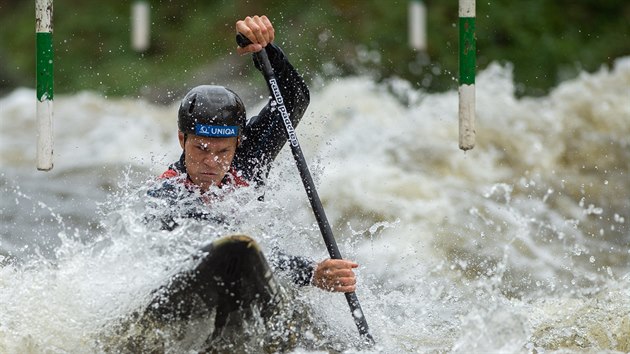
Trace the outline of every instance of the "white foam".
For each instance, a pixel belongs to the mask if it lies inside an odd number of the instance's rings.
[[[492,64],[477,77],[477,145],[465,154],[458,149],[457,93],[399,92],[410,85],[399,85],[395,93],[365,77],[339,79],[312,93],[311,105],[296,130],[343,255],[360,262],[358,296],[382,352],[494,350],[510,351],[551,349],[624,350],[620,343],[627,343],[625,315],[628,281],[627,223],[618,221],[630,219],[630,168],[628,156],[630,145],[630,58],[621,58],[612,69],[605,68],[564,83],[542,98],[516,98],[510,66]],[[94,348],[95,326],[82,326],[87,322],[107,326],[95,316],[113,316],[142,301],[131,294],[159,283],[165,273],[153,272],[185,253],[191,244],[161,235],[144,233],[134,221],[134,208],[128,209],[113,223],[96,214],[93,219],[104,224],[106,231],[80,230],[79,234],[115,239],[116,230],[131,236],[90,257],[93,246],[72,245],[71,237],[62,238],[62,248],[68,251],[58,270],[35,262],[30,269],[0,268],[0,351],[45,350],[88,351]],[[28,183],[34,158],[34,91],[21,88],[0,100],[0,163],[12,180],[3,185],[2,215],[36,215],[37,197],[31,203],[20,195],[45,194],[50,188],[75,197],[76,183],[67,183],[69,176],[78,176],[79,184],[91,186],[92,170],[100,167],[99,183],[119,184],[120,173],[105,173],[126,165],[159,171],[178,157],[174,106],[164,107],[129,99],[108,99],[92,93],[55,97],[55,169],[59,175],[47,187]],[[295,254],[304,254],[321,260],[326,254],[290,153],[286,148],[279,156],[270,176],[266,202],[231,207],[243,222],[238,230],[259,235],[265,249],[277,244]],[[357,333],[343,298],[310,288],[303,291],[317,318],[340,330],[332,335],[344,341]],[[165,258],[151,258],[135,251],[147,242],[177,248],[177,252]],[[29,223],[20,218],[18,225],[3,220],[9,245],[18,242],[17,234],[29,236]],[[68,224],[83,205],[76,200],[59,213]],[[116,204],[131,197],[124,183]],[[408,106],[395,98],[401,95],[417,98]],[[121,308],[107,301],[107,296],[127,303]],[[125,288],[120,280],[137,283],[135,287]],[[571,307],[589,316],[572,316]],[[571,333],[582,335],[580,345]]]

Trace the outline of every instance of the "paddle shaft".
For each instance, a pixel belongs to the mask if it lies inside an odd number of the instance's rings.
[[[328,221],[304,156],[298,141],[281,93],[272,67],[265,49],[254,54],[262,66],[264,76],[271,94],[276,104],[275,107],[280,113],[288,136],[290,147],[307,194],[310,203],[329,254],[332,259],[342,259],[330,225]],[[355,292],[347,292],[345,295],[355,323],[361,336],[370,344],[374,344],[374,338],[370,335],[368,325]],[[244,35],[238,33],[237,38],[238,45],[243,47],[251,43]]]

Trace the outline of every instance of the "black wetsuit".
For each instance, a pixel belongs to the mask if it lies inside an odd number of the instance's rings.
[[[287,135],[279,113],[270,101],[257,116],[251,118],[243,130],[242,141],[237,149],[230,170],[221,183],[237,187],[252,184],[262,187],[271,168],[271,164],[287,141]],[[289,113],[294,127],[298,124],[309,103],[309,91],[303,79],[288,61],[281,49],[271,43],[265,49],[268,55],[281,90],[285,105]],[[148,194],[153,197],[167,200],[174,210],[181,206],[181,184],[191,184],[187,174],[183,153],[179,160],[171,165],[162,176],[162,180],[158,187],[150,190]],[[275,248],[270,256],[272,267],[289,274],[294,283],[301,285],[309,285],[313,272],[313,261],[307,258],[287,255]],[[160,215],[159,219],[162,229],[172,230],[177,227],[176,218],[168,215]],[[188,217],[202,220],[210,218],[205,214],[196,212],[194,208],[190,208],[183,212],[179,211],[177,217]],[[194,292],[195,282],[193,273],[181,275],[187,278],[186,282]],[[165,305],[163,293],[168,293],[168,289],[160,289],[161,295],[160,304]],[[169,305],[162,312],[170,312]],[[261,70],[260,64],[254,61],[257,68]]]

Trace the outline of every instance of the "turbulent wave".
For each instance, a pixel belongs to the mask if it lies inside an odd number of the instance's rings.
[[[358,295],[380,352],[533,352],[630,351],[630,104],[630,58],[619,58],[614,66],[563,83],[543,98],[516,98],[510,67],[492,64],[477,79],[477,146],[464,154],[457,146],[457,92],[427,94],[396,79],[379,85],[364,77],[343,78],[313,88],[312,103],[297,131],[343,255],[360,262]],[[55,98],[55,168],[51,173],[34,172],[34,91],[22,88],[0,99],[0,162],[3,168],[0,178],[0,352],[79,352],[104,350],[103,334],[114,329],[119,320],[147,302],[150,292],[187,264],[189,253],[210,238],[233,232],[252,234],[266,250],[274,246],[318,260],[327,257],[289,151],[282,151],[270,176],[264,202],[255,201],[256,191],[245,190],[225,199],[217,206],[229,216],[228,226],[211,227],[190,223],[172,233],[148,231],[141,219],[147,183],[179,155],[175,122],[176,106],[163,107],[132,99],[107,99],[89,92]],[[302,330],[303,340],[291,350],[355,351],[357,334],[343,296],[310,288],[291,290],[319,327]],[[172,342],[171,351],[193,342]]]

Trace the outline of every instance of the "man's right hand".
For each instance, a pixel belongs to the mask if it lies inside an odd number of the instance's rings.
[[[236,32],[242,34],[249,39],[253,43],[245,47],[237,47],[237,52],[241,55],[249,53],[258,52],[261,50],[274,40],[274,29],[271,23],[267,17],[263,15],[264,16],[255,16],[251,17],[249,16],[242,20],[236,21]]]

